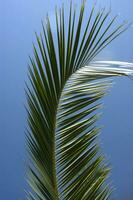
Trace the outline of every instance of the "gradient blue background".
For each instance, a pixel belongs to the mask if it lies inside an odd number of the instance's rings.
[[[32,44],[35,40],[34,31],[40,32],[41,28],[41,19],[43,19],[48,11],[52,20],[55,5],[59,5],[66,0],[48,0],[50,1],[42,0],[0,0],[0,200],[24,200],[25,198],[24,188],[26,188],[25,175],[26,158],[25,141],[25,137],[24,133],[26,126],[26,113],[24,108],[25,100],[25,92],[24,94],[25,81],[27,78],[27,73],[28,55],[32,55]],[[100,140],[101,140],[102,146],[107,158],[112,166],[112,172],[111,179],[116,189],[115,194],[115,200],[133,200],[133,117],[133,81],[126,78],[123,78],[115,81],[116,83],[111,92],[104,100],[105,106],[103,111],[103,115],[99,123],[104,125]],[[109,59],[133,62],[133,29],[131,28],[118,39],[111,44],[99,57],[101,59]],[[112,0],[111,3],[113,13],[119,13],[121,20],[126,19],[133,20],[133,5],[132,0]],[[110,1],[106,0],[99,0],[98,4],[109,6]],[[89,4],[92,5],[93,0],[88,0]],[[79,0],[75,1],[78,5],[81,1]]]

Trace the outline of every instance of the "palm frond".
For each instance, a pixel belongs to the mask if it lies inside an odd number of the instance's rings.
[[[116,76],[128,76],[132,74],[132,64],[117,62],[92,62],[92,59],[106,46],[121,33],[127,29],[128,24],[124,23],[118,26],[113,31],[109,30],[116,20],[116,17],[109,19],[110,11],[106,11],[106,9],[102,9],[96,12],[95,5],[90,13],[85,27],[83,27],[83,22],[85,6],[85,1],[82,2],[79,14],[78,16],[71,3],[67,20],[68,26],[66,26],[66,17],[64,9],[56,10],[56,35],[52,31],[48,15],[45,24],[43,24],[43,32],[40,36],[36,35],[38,47],[33,46],[34,50],[34,59],[30,58],[29,74],[29,78],[31,85],[27,85],[28,119],[29,128],[27,132],[27,143],[31,160],[29,164],[28,181],[32,189],[28,196],[28,199],[53,200],[74,200],[72,199],[81,200],[104,200],[108,199],[111,193],[110,186],[105,183],[110,171],[101,152],[97,139],[101,129],[97,127],[95,123],[99,117],[97,110],[101,108],[100,100],[106,95],[112,81],[110,78]],[[128,69],[121,67],[127,65]],[[57,38],[57,48],[55,43]],[[108,19],[108,25],[105,23]],[[118,67],[111,67],[115,65]]]

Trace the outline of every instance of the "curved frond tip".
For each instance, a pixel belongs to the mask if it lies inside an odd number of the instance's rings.
[[[29,192],[28,199],[51,200],[103,200],[108,199],[111,193],[110,187],[106,182],[107,177],[110,170],[105,161],[104,157],[101,152],[97,139],[100,132],[100,128],[96,126],[95,122],[99,119],[98,111],[101,107],[100,101],[106,94],[112,83],[112,77],[117,76],[127,76],[132,75],[132,71],[133,64],[113,61],[103,61],[97,62],[92,60],[96,55],[114,39],[127,29],[127,24],[118,25],[114,30],[110,29],[115,22],[117,17],[110,19],[110,12],[104,9],[96,11],[95,5],[91,11],[85,26],[83,26],[85,3],[83,2],[81,6],[78,16],[71,3],[69,11],[65,15],[64,7],[56,12],[56,33],[52,32],[50,21],[48,17],[43,25],[43,32],[40,36],[36,35],[38,47],[34,47],[34,59],[30,58],[29,77],[31,85],[27,86],[28,118],[29,128],[27,132],[27,143],[31,160],[29,164],[28,181],[32,190]]]

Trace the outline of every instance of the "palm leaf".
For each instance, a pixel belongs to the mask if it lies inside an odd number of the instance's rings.
[[[111,31],[110,29],[117,17],[110,19],[110,11],[103,9],[96,11],[95,5],[92,9],[85,27],[83,21],[85,6],[85,2],[82,2],[79,15],[77,15],[71,2],[68,17],[65,16],[64,7],[55,13],[56,21],[56,34],[52,32],[50,21],[48,15],[45,24],[43,24],[43,32],[40,36],[36,35],[38,47],[33,46],[34,50],[34,59],[30,58],[29,74],[29,78],[31,85],[27,85],[27,91],[26,91],[28,106],[27,110],[28,114],[28,121],[29,127],[27,133],[27,142],[30,158],[28,174],[28,181],[32,190],[29,192],[28,199],[53,200],[64,199],[89,200],[104,200],[109,198],[111,193],[110,185],[106,183],[107,176],[110,170],[105,161],[104,157],[101,152],[97,138],[101,130],[95,125],[99,117],[96,111],[102,107],[100,100],[107,94],[112,82],[111,77],[120,76],[128,76],[132,74],[132,64],[119,62],[95,62],[91,60],[106,46],[121,33],[127,29],[128,24],[123,23]],[[126,64],[128,68],[122,67]],[[68,26],[65,25],[67,20]],[[57,40],[57,47],[55,42]]]

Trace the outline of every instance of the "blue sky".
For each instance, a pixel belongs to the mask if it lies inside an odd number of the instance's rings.
[[[28,55],[32,55],[32,44],[35,40],[34,31],[41,32],[41,19],[44,19],[47,12],[49,13],[51,20],[53,20],[53,14],[55,5],[60,5],[63,1],[65,5],[65,0],[51,0],[47,1],[43,0],[11,0],[0,0],[0,72],[0,144],[0,200],[24,200],[25,198],[24,188],[26,187],[25,180],[26,155],[25,138],[24,132],[26,127],[26,114],[24,106],[25,102],[25,92],[24,94],[25,81],[27,78]],[[102,144],[103,150],[112,168],[111,180],[116,189],[115,194],[115,200],[133,200],[133,193],[132,189],[133,185],[133,144],[133,104],[133,81],[126,78],[115,80],[116,83],[112,89],[111,92],[104,100],[105,105],[103,111],[103,115],[99,123],[104,126],[100,139]],[[130,28],[127,32],[122,35],[107,48],[104,51],[99,57],[99,59],[109,59],[133,62],[133,28]],[[133,13],[132,9],[133,5],[132,0],[111,0],[111,6],[114,14],[119,14],[120,21],[126,20],[133,21]],[[98,5],[110,6],[110,1],[106,0],[98,0]],[[88,0],[87,8],[93,4],[96,1]],[[81,1],[75,1],[78,5]]]

